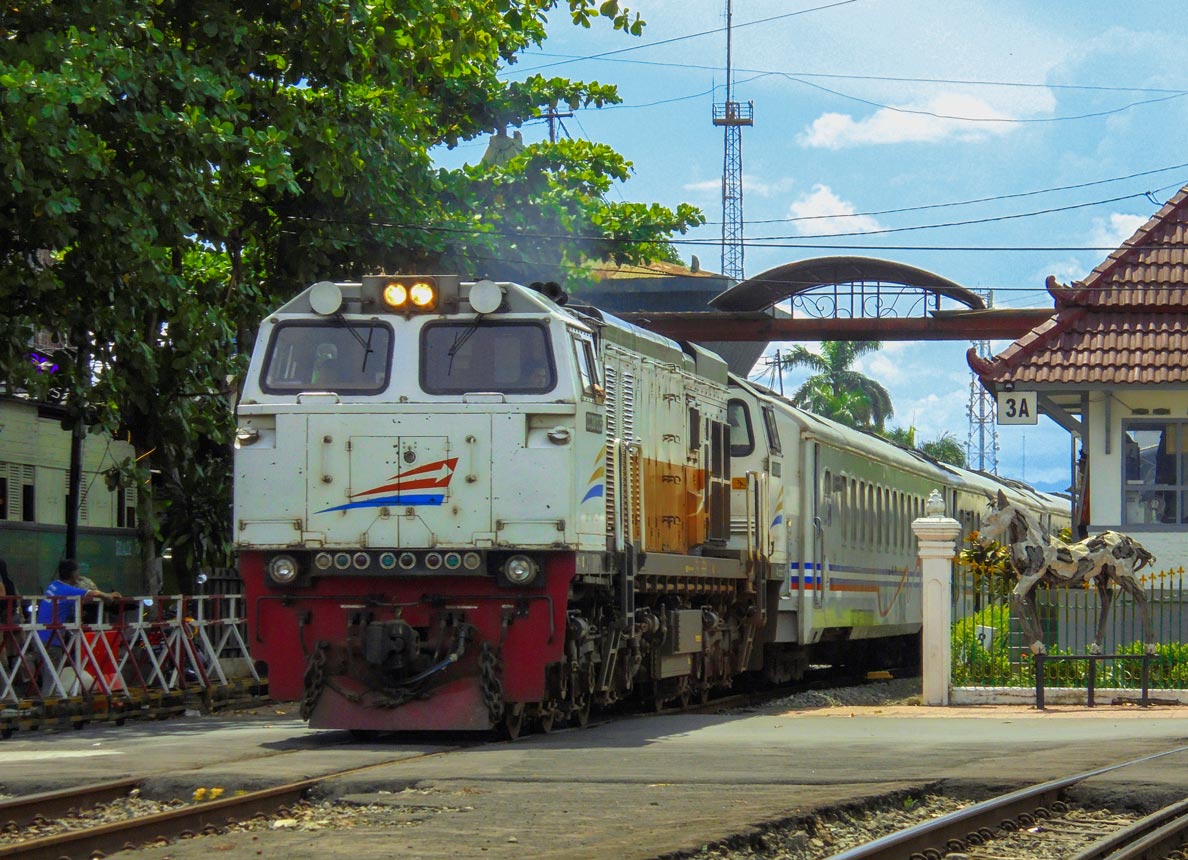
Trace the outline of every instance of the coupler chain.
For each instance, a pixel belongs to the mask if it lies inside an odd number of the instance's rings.
[[[502,683],[500,677],[501,668],[499,658],[489,642],[484,642],[480,652],[479,662],[482,696],[493,724],[498,723],[503,717],[505,708],[504,703]]]
[[[329,644],[324,641],[318,641],[309,657],[304,675],[304,692],[301,704],[300,715],[303,720],[309,720],[320,698],[326,683],[325,669]]]

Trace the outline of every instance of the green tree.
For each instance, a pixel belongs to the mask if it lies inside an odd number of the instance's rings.
[[[800,344],[782,357],[782,368],[807,367],[813,373],[790,398],[796,405],[853,427],[881,431],[893,413],[890,395],[880,383],[854,370],[852,366],[858,357],[881,348],[880,342],[825,341],[821,345],[821,353],[815,353]]]
[[[546,105],[595,106],[618,101],[614,87],[538,76],[511,83],[500,76],[525,48],[542,43],[548,14],[559,7],[582,27],[601,17],[619,30],[638,35],[643,22],[614,0],[599,4],[586,0],[464,0],[447,6],[428,0],[338,0],[247,5],[225,1],[32,0],[0,9],[0,161],[7,180],[0,193],[0,364],[11,387],[38,391],[24,355],[31,332],[42,328],[70,339],[59,382],[69,387],[72,415],[97,428],[128,433],[138,452],[111,479],[141,488],[140,518],[148,562],[158,539],[174,546],[188,567],[227,560],[232,395],[261,315],[314,280],[457,261],[473,266],[479,254],[531,264],[545,258],[569,266],[590,252],[638,262],[701,217],[693,209],[605,203],[600,195],[631,168],[607,149],[588,145],[535,149],[520,163],[497,170],[445,171],[433,167],[431,151],[539,116]],[[544,242],[522,208],[539,208],[554,238]],[[160,506],[146,493],[151,473],[161,481]]]
[[[903,447],[920,451],[938,461],[964,468],[966,464],[965,450],[951,432],[946,431],[933,440],[921,442],[917,439],[917,433],[914,425],[906,428],[894,427],[879,434],[885,438]]]
[[[939,461],[964,468],[966,464],[966,456],[964,448],[952,433],[946,431],[935,439],[922,443],[919,447],[921,451]]]

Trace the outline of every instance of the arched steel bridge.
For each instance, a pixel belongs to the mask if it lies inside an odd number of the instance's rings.
[[[989,309],[979,295],[939,275],[905,264],[875,258],[842,256],[809,259],[776,267],[740,283],[710,300],[711,311],[618,313],[619,317],[674,339],[694,341],[939,340],[975,340],[1016,339],[1055,314],[1055,308]],[[788,301],[791,312],[779,306]]]

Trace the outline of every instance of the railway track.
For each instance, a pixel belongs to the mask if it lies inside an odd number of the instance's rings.
[[[452,747],[337,771],[260,790],[185,805],[164,811],[131,815],[123,819],[22,839],[21,830],[58,816],[77,816],[81,811],[98,805],[121,801],[134,795],[141,785],[140,779],[125,779],[0,801],[0,827],[5,832],[0,846],[0,860],[89,860],[122,850],[132,850],[140,846],[219,832],[224,827],[260,816],[284,814],[289,808],[303,800],[315,786],[336,778],[444,755],[475,745],[461,744]]]
[[[833,855],[827,860],[940,860],[947,856],[959,856],[964,860],[1034,860],[1038,857],[1071,858],[1075,860],[1153,860],[1166,857],[1188,842],[1188,801],[1181,802],[1137,821],[1117,816],[1088,816],[1072,814],[1063,799],[1069,788],[1091,778],[1174,754],[1188,752],[1188,746],[1178,748],[1010,792]]]

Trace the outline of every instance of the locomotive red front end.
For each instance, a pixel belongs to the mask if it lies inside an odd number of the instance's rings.
[[[573,554],[553,553],[542,558],[538,585],[514,589],[489,576],[445,575],[431,577],[374,579],[362,577],[323,578],[297,592],[279,592],[268,587],[263,553],[245,553],[241,561],[247,599],[252,654],[267,664],[271,696],[281,700],[301,700],[302,715],[313,727],[379,731],[430,730],[485,730],[503,723],[510,709],[535,712],[562,705],[547,701],[546,678],[560,672],[566,633],[566,598],[574,572]]]

